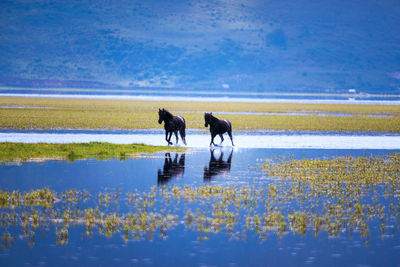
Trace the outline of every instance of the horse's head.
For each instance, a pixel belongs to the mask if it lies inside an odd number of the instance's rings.
[[[161,124],[164,119],[164,115],[165,111],[163,107],[162,111],[160,108],[158,113],[159,115],[158,123]]]
[[[208,127],[208,123],[209,125],[211,120],[212,114],[213,113],[206,113],[204,114],[205,122],[205,127]]]

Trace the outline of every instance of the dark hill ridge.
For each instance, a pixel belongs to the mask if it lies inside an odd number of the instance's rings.
[[[113,84],[108,84],[100,82],[90,81],[68,80],[56,80],[34,79],[28,79],[12,78],[8,78],[0,77],[0,86],[24,87],[29,88],[121,88],[121,86]]]
[[[365,0],[343,1],[328,0],[270,1],[154,1],[136,1],[130,0],[108,1],[3,1],[0,5],[0,83],[4,85],[33,86],[50,83],[61,86],[94,87],[164,87],[206,89],[221,89],[263,91],[343,92],[350,88],[369,93],[400,93],[400,4],[399,0],[385,1]]]

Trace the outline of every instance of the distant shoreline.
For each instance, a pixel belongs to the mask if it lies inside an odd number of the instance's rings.
[[[361,91],[357,91],[353,89],[342,90],[340,93],[324,92],[289,92],[285,91],[281,92],[270,92],[266,91],[264,92],[249,90],[251,91],[238,91],[226,89],[218,91],[218,89],[212,90],[205,90],[201,89],[197,90],[191,89],[163,88],[145,89],[147,88],[116,88],[112,89],[108,88],[91,88],[69,87],[24,87],[4,86],[0,86],[0,91],[26,91],[49,92],[62,92],[93,93],[91,92],[104,93],[108,92],[112,94],[127,93],[134,95],[146,93],[147,94],[178,94],[215,95],[220,95],[224,96],[228,95],[233,96],[253,96],[257,97],[262,96],[289,97],[320,97],[361,98],[400,98],[400,94],[378,94],[368,93]]]
[[[234,102],[243,103],[291,103],[314,104],[349,104],[394,105],[400,105],[400,100],[360,100],[351,98],[345,99],[307,99],[301,98],[295,99],[279,98],[233,97],[227,97],[217,96],[213,97],[209,96],[176,96],[154,95],[118,95],[82,94],[24,94],[0,93],[0,97],[14,97],[37,98],[58,98],[81,99],[127,100],[156,101],[178,101],[213,102],[236,103]]]

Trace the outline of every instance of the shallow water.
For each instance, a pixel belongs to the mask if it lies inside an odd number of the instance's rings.
[[[277,134],[272,133],[262,134],[236,133],[233,137],[235,147],[240,148],[286,148],[343,149],[400,149],[400,136],[391,134],[383,135],[351,135],[315,133],[313,134],[287,134],[283,133]],[[106,133],[85,131],[75,132],[20,132],[6,131],[0,133],[0,142],[48,143],[95,142],[107,142],[119,144],[126,144],[139,143],[149,145],[163,146],[167,144],[165,140],[165,134],[161,133],[129,132],[125,134],[105,132]],[[188,147],[197,148],[204,148],[209,147],[211,138],[209,134],[192,133],[186,137]],[[231,142],[225,133],[223,146],[231,146]],[[214,140],[217,145],[221,140],[218,135]],[[173,135],[171,141],[175,143],[177,141]],[[178,145],[183,145],[179,136]]]
[[[210,234],[209,239],[202,239],[197,231],[186,228],[183,222],[168,230],[166,237],[160,237],[156,232],[151,237],[147,235],[140,239],[124,241],[122,232],[107,237],[94,231],[92,237],[85,235],[85,226],[77,225],[69,227],[68,242],[64,245],[56,243],[56,228],[60,229],[63,225],[40,227],[36,230],[33,244],[29,244],[19,233],[18,227],[10,227],[6,230],[17,237],[13,244],[6,249],[0,250],[0,262],[1,266],[20,265],[72,265],[76,264],[93,266],[104,265],[175,266],[179,265],[202,266],[255,266],[276,265],[315,266],[330,265],[395,266],[400,263],[398,256],[400,249],[398,222],[388,221],[388,228],[383,236],[379,231],[379,223],[375,219],[369,224],[370,233],[367,239],[360,236],[356,230],[352,235],[344,232],[332,239],[324,230],[316,237],[310,229],[305,235],[289,233],[280,238],[273,229],[263,241],[255,231],[242,229],[230,234],[223,231],[217,234]],[[38,163],[29,162],[18,165],[0,165],[0,185],[2,190],[15,190],[28,191],[32,189],[47,187],[57,192],[62,192],[70,189],[87,190],[94,199],[99,192],[120,190],[122,197],[128,192],[149,192],[153,186],[158,188],[179,186],[198,187],[208,185],[237,186],[268,185],[272,182],[270,177],[264,175],[260,168],[254,168],[257,164],[278,158],[293,156],[298,159],[330,158],[338,156],[384,156],[400,150],[330,149],[276,149],[232,148],[227,147],[220,149],[196,148],[190,149],[185,153],[158,153],[149,158],[129,159],[124,161],[116,160],[107,160],[49,161]],[[119,213],[128,208],[122,205],[117,208]],[[0,228],[2,237],[5,229]]]
[[[103,160],[90,159],[86,160],[78,160],[73,162],[58,160],[53,160],[41,162],[28,162],[24,163],[0,165],[0,184],[2,189],[13,190],[29,190],[33,188],[49,187],[57,191],[72,188],[81,190],[85,189],[96,192],[109,188],[125,190],[149,190],[152,186],[156,186],[163,180],[172,185],[202,185],[208,182],[223,184],[239,183],[248,185],[263,180],[260,170],[250,168],[268,159],[293,156],[299,159],[304,158],[326,158],[351,155],[356,156],[385,155],[400,151],[400,149],[394,150],[388,150],[342,149],[338,150],[330,149],[298,149],[292,148],[288,149],[236,148],[224,147],[211,149],[205,148],[188,149],[185,153],[164,152],[155,154],[149,157],[134,159],[129,159],[122,161],[117,159]],[[184,158],[183,162],[184,170],[171,175],[168,180],[166,175],[163,179],[163,169],[168,168],[166,160],[169,153],[172,161],[179,165],[180,159]],[[214,172],[204,172],[216,161],[220,161],[221,165],[216,167]],[[230,166],[224,165],[232,155]]]
[[[400,105],[400,101],[397,96],[388,99],[384,98],[372,99],[366,98],[357,99],[350,97],[329,97],[325,98],[311,97],[309,98],[305,97],[299,98],[298,96],[290,97],[277,97],[241,96],[234,96],[227,94],[229,96],[212,96],[208,95],[196,96],[191,96],[161,95],[155,95],[151,93],[147,94],[98,94],[88,93],[86,94],[82,93],[78,94],[74,93],[70,94],[48,93],[0,93],[0,97],[35,97],[58,98],[90,99],[130,100],[157,101],[187,101],[210,102],[233,102],[256,103],[309,103],[332,104],[370,104],[393,105]]]

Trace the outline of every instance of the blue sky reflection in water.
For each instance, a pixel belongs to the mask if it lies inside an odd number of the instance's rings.
[[[17,234],[14,245],[0,253],[0,265],[23,265],[27,263],[31,265],[81,264],[90,265],[148,265],[152,266],[203,265],[226,265],[249,266],[282,265],[339,265],[343,266],[366,265],[374,266],[378,265],[395,266],[399,264],[398,255],[400,248],[398,222],[389,221],[383,237],[380,232],[378,218],[369,222],[369,238],[362,238],[357,230],[350,235],[347,231],[332,239],[324,230],[315,238],[311,229],[304,235],[288,233],[279,240],[275,231],[271,230],[265,240],[261,242],[260,237],[254,230],[242,231],[246,228],[242,225],[237,233],[230,235],[225,231],[209,235],[209,240],[199,240],[199,233],[192,229],[186,229],[182,221],[175,227],[167,230],[166,240],[160,238],[156,231],[150,241],[148,233],[141,240],[124,242],[122,232],[116,233],[110,238],[100,235],[94,229],[92,237],[85,236],[85,226],[69,226],[68,244],[62,246],[56,243],[55,227],[51,223],[49,227],[40,227],[36,230],[34,245],[30,248],[26,241],[18,237],[18,227],[9,227],[8,232]],[[121,190],[121,196],[128,192],[149,192],[151,187],[178,186],[200,187],[206,185],[238,186],[239,187],[257,184],[268,186],[273,181],[261,173],[261,168],[252,168],[268,159],[294,155],[296,159],[309,158],[331,158],[337,156],[384,156],[399,150],[268,149],[240,149],[233,151],[229,148],[213,151],[214,155],[207,149],[200,149],[183,153],[158,154],[154,157],[122,161],[116,160],[99,161],[95,160],[81,160],[73,162],[59,161],[48,161],[40,163],[24,163],[20,165],[0,165],[0,183],[2,189],[27,191],[31,189],[47,187],[58,192],[73,188],[80,190],[88,190],[95,200],[98,192]],[[121,213],[131,209],[122,203],[117,210]],[[178,209],[189,205],[182,202]],[[389,201],[380,197],[379,201],[383,203]],[[120,202],[125,203],[125,196]],[[58,224],[59,231],[63,224]]]
[[[160,153],[150,158],[129,159],[122,161],[116,159],[100,161],[95,159],[79,160],[73,162],[54,160],[39,162],[27,162],[20,165],[14,164],[0,165],[0,182],[2,190],[27,190],[48,187],[58,192],[71,188],[81,190],[85,189],[93,193],[108,189],[119,189],[126,192],[136,190],[147,191],[153,186],[157,186],[158,171],[163,172],[166,154]],[[350,155],[360,156],[383,155],[400,150],[362,150],[284,149],[240,149],[232,152],[231,169],[218,175],[213,175],[212,179],[204,180],[204,168],[209,168],[212,157],[209,149],[201,149],[185,152],[184,174],[169,180],[167,184],[174,185],[201,186],[205,181],[225,185],[236,184],[243,184],[248,185],[263,179],[260,171],[249,167],[254,166],[268,158],[293,155],[297,158],[319,158]],[[219,161],[222,151],[223,160],[227,161],[232,150],[227,147],[222,150],[216,149],[214,153],[215,159]],[[170,153],[173,162],[177,156],[177,165],[183,153],[175,153]]]

